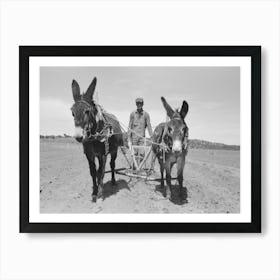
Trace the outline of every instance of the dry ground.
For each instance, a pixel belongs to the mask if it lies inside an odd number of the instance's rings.
[[[212,150],[203,150],[193,149],[189,151],[184,171],[184,185],[188,190],[188,202],[183,204],[175,203],[164,198],[159,190],[159,182],[147,182],[137,179],[133,179],[120,175],[116,175],[117,186],[111,186],[110,181],[110,174],[105,174],[104,197],[95,203],[91,203],[91,188],[92,184],[87,162],[81,145],[70,138],[62,139],[41,139],[40,148],[40,213],[238,213],[240,205],[240,151]],[[119,168],[127,165],[120,151],[115,167]],[[156,165],[156,176],[159,177],[158,165]],[[108,159],[106,171],[110,169]]]

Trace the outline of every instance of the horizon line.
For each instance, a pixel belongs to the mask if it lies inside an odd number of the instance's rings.
[[[207,140],[195,138],[192,139],[190,137],[189,140],[195,141],[193,140],[202,141],[208,142],[214,144],[220,144],[230,146],[235,146],[240,147],[240,144],[229,144],[218,142]],[[66,138],[72,138],[74,137],[65,133],[61,134],[44,134],[46,135],[40,134],[40,138],[42,136],[46,137],[47,136],[59,137]],[[67,137],[63,136],[66,135]]]

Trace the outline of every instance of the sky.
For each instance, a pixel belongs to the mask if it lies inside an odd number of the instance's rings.
[[[130,113],[136,109],[135,100],[138,96],[144,98],[144,110],[150,114],[152,127],[166,120],[166,113],[159,97],[164,96],[167,101],[174,109],[181,107],[183,100],[187,101],[189,105],[189,111],[185,119],[188,126],[190,139],[198,139],[228,144],[240,145],[240,67],[148,67],[40,67],[40,135],[47,135],[72,135],[74,131],[74,122],[70,109],[74,102],[71,87],[73,78],[79,83],[81,92],[85,91],[94,77],[97,77],[97,84],[94,97],[103,107],[107,111],[115,115],[123,125],[127,126]]]

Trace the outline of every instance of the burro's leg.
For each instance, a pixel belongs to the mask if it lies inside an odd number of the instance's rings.
[[[184,199],[183,184],[183,174],[185,163],[185,155],[181,155],[177,160],[177,178],[179,185],[179,193],[180,199]]]
[[[96,175],[97,175],[95,162],[93,157],[93,159],[88,159],[89,166],[93,184],[92,189],[92,202],[96,202],[98,191],[98,186],[96,182]]]
[[[111,181],[113,185],[116,185],[115,174],[115,161],[117,157],[117,148],[116,150],[111,152],[111,159],[110,163],[111,171]]]
[[[92,189],[92,202],[96,202],[98,191],[97,178],[97,174],[95,162],[95,158],[93,150],[93,146],[89,143],[84,143],[83,146],[84,150],[84,154],[85,154],[88,161],[90,172],[90,176],[91,174],[93,184]]]
[[[161,179],[161,186],[163,189],[164,185],[164,164],[162,158],[158,158],[159,166],[160,164]],[[166,196],[166,192],[164,195]]]
[[[159,148],[157,145],[153,145],[152,148],[152,153],[151,166],[150,170],[151,172],[154,171],[154,167],[156,158],[158,159],[159,167],[160,165],[161,181],[161,188],[165,187],[164,186],[164,161],[165,159],[163,158],[164,154],[163,153]],[[164,192],[164,196],[166,196],[165,190]]]
[[[105,171],[106,159],[106,155],[102,155],[98,157],[99,162],[98,175],[98,197],[101,197],[103,192],[103,182]]]
[[[173,163],[169,162],[171,161],[167,159],[166,163],[165,161],[166,178],[166,197],[169,199],[171,199],[172,192],[171,177],[171,172],[173,164]]]

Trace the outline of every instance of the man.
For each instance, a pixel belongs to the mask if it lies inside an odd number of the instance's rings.
[[[130,115],[129,124],[129,145],[135,145],[139,146],[144,145],[144,140],[146,128],[147,128],[150,136],[151,138],[153,133],[150,121],[150,117],[148,113],[147,112],[143,110],[144,101],[143,98],[139,97],[140,98],[136,98],[135,103],[136,101],[137,110],[132,112]],[[143,160],[144,154],[144,150],[140,148],[135,151],[135,155],[137,160],[137,164],[138,164]]]

